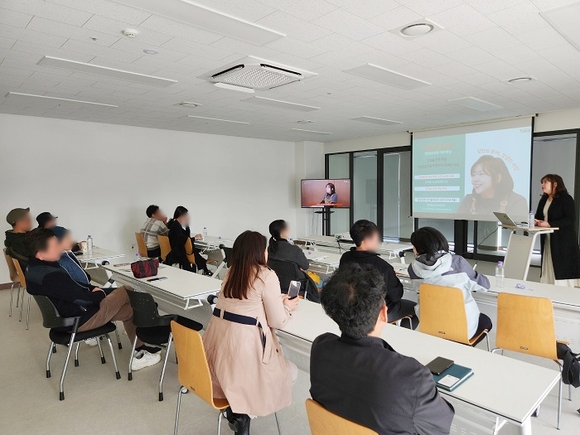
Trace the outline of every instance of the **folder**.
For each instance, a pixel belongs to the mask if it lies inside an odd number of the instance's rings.
[[[437,386],[447,391],[451,392],[464,382],[471,377],[474,373],[470,368],[462,366],[457,364],[453,364],[452,366],[447,369],[439,375],[433,375],[435,382]]]

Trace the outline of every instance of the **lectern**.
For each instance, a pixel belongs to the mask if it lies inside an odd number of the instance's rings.
[[[511,232],[504,263],[504,271],[507,278],[527,280],[530,265],[531,261],[531,257],[535,243],[538,237],[543,234],[549,234],[560,229],[556,227],[535,227],[533,228],[510,226],[505,225],[501,227],[512,231]]]

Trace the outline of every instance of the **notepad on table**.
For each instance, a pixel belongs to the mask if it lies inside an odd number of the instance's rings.
[[[441,388],[448,391],[452,391],[455,389],[465,381],[471,377],[474,373],[470,368],[462,366],[457,364],[453,364],[452,366],[447,369],[439,375],[433,375],[436,385]]]

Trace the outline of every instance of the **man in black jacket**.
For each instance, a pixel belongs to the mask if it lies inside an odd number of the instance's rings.
[[[402,284],[396,275],[393,267],[376,252],[379,248],[381,244],[380,237],[380,233],[377,226],[373,222],[366,220],[359,220],[350,228],[350,235],[356,246],[343,254],[340,261],[340,268],[353,263],[370,265],[379,271],[383,278],[387,289],[386,296],[386,301],[388,309],[388,318],[389,322],[394,322],[406,316],[412,316],[412,329],[416,328],[418,324],[418,320],[414,308],[417,304],[408,300],[402,299],[404,292]],[[401,325],[408,328],[408,322],[404,320]]]
[[[11,257],[18,260],[23,271],[26,270],[30,253],[28,247],[25,242],[25,236],[32,228],[32,221],[29,208],[16,208],[7,213],[6,220],[12,227],[12,229],[5,232],[5,245],[7,254]]]
[[[132,321],[133,312],[125,287],[105,290],[89,284],[85,285],[74,280],[58,263],[63,251],[52,229],[38,228],[27,234],[26,241],[32,254],[26,271],[27,291],[32,295],[41,295],[49,297],[62,317],[80,317],[78,332],[82,332],[100,327],[111,321],[122,321],[128,336],[132,344],[136,334],[136,328]],[[155,364],[160,361],[160,354],[150,353],[151,348],[146,347],[141,341],[137,340],[137,361],[133,366],[133,371]]]
[[[414,359],[399,354],[381,338],[381,333],[387,322],[386,290],[383,278],[374,267],[354,264],[340,268],[321,291],[321,303],[325,311],[339,326],[342,333],[341,337],[328,333],[319,336],[312,345],[310,367],[311,397],[331,412],[375,431],[380,435],[400,435],[404,434],[439,435],[449,434],[455,410],[439,394],[430,371]]]

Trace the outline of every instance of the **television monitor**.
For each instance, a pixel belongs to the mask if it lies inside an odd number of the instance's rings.
[[[320,208],[324,207],[343,208],[350,208],[351,194],[351,184],[350,179],[306,179],[301,181],[301,208]]]

